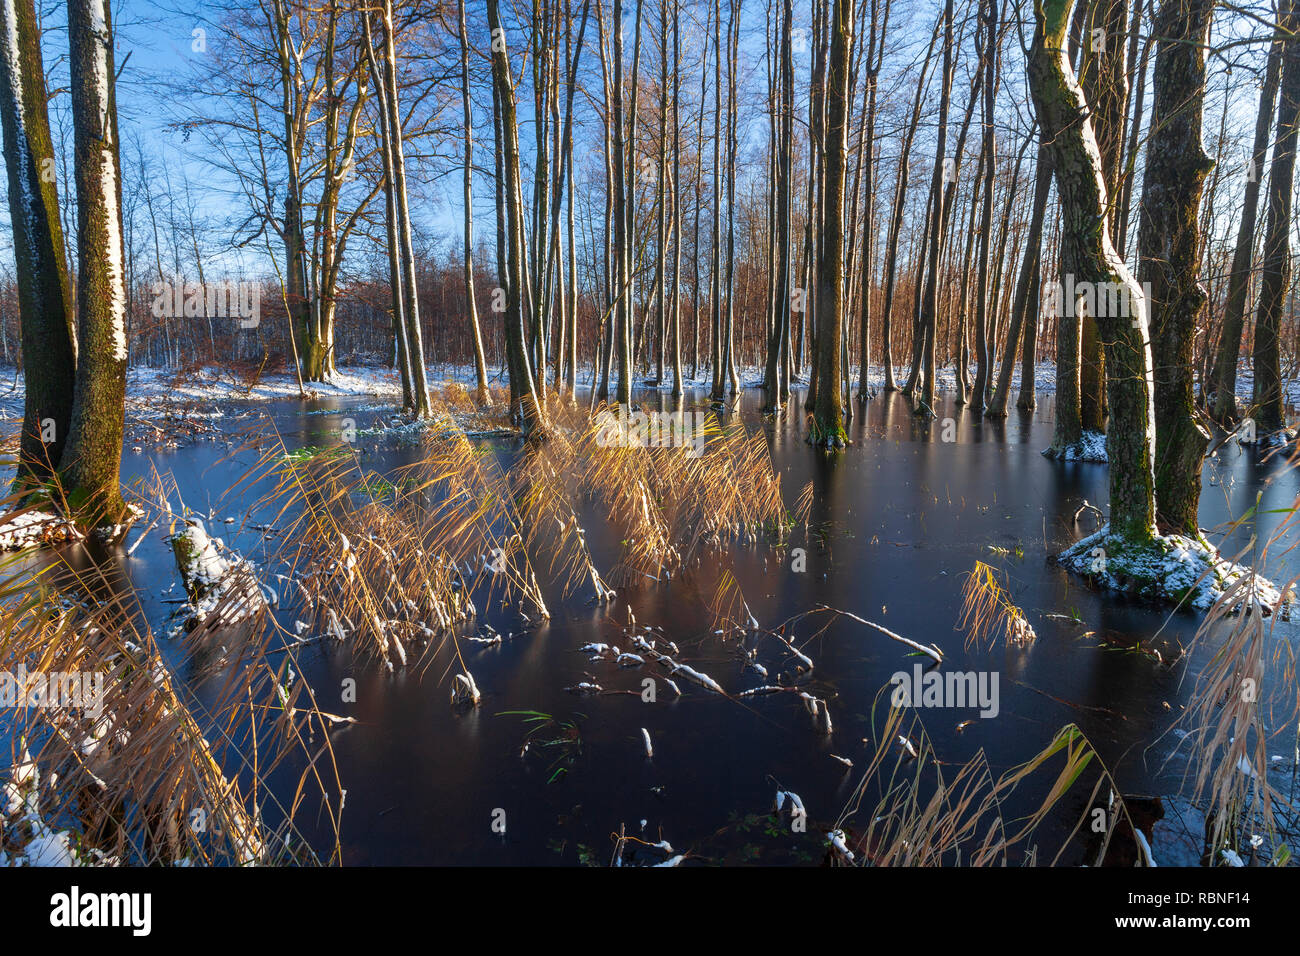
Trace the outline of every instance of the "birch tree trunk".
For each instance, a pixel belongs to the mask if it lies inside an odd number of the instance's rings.
[[[68,6],[72,111],[74,126],[78,266],[77,315],[79,349],[75,396],[67,445],[59,468],[68,507],[80,525],[92,527],[122,523],[126,511],[120,490],[120,462],[123,438],[127,347],[125,327],[127,305],[121,215],[118,137],[114,89],[113,38],[108,0],[71,0]]]

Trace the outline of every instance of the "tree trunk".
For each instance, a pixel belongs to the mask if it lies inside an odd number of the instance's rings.
[[[884,387],[886,391],[894,391],[897,387],[894,376],[892,342],[892,316],[896,285],[899,241],[905,211],[911,149],[919,122],[926,86],[926,74],[942,25],[942,16],[936,23],[917,83],[910,122],[904,134],[900,150],[890,223],[887,237],[884,261],[885,275],[881,315],[883,344],[882,357],[885,378]]]
[[[114,91],[113,38],[108,0],[71,0],[68,6],[72,105],[76,162],[78,287],[77,306],[79,352],[70,432],[60,468],[67,505],[79,524],[89,527],[121,523],[126,511],[120,492],[120,463],[124,430],[125,379],[127,366],[125,260],[122,236],[117,118]]]
[[[406,182],[402,125],[399,106],[392,1],[384,0],[381,12],[382,37],[385,49],[383,60],[383,76],[391,155],[394,176],[393,189],[403,276],[403,316],[406,323],[406,337],[410,363],[410,374],[415,416],[422,418],[429,417],[432,413],[424,359],[418,301],[415,258]],[[330,281],[327,292],[332,311],[334,282]],[[332,313],[324,327],[332,337]],[[331,347],[331,365],[334,351]]]
[[[773,279],[774,291],[774,317],[768,337],[766,366],[764,380],[767,394],[764,410],[775,411],[783,407],[787,394],[788,384],[782,381],[782,351],[788,338],[792,289],[790,282],[792,233],[791,224],[791,176],[793,141],[791,129],[793,120],[792,7],[791,0],[784,0],[781,16],[781,35],[777,84],[779,88],[779,104],[776,108],[773,148],[776,152],[774,240],[776,247],[776,271]]]
[[[73,304],[53,168],[54,161],[46,106],[47,96],[40,46],[40,32],[32,0],[1,0],[0,23],[6,47],[0,60],[0,120],[3,124],[9,203],[13,235],[26,402],[14,491],[46,482],[59,468],[71,423],[76,364]]]
[[[1026,384],[1023,368],[1027,367],[1032,371],[1034,364],[1033,347],[1030,343],[1036,330],[1038,315],[1036,304],[1043,228],[1052,177],[1052,170],[1046,146],[1040,140],[1031,217],[1012,306],[1012,313],[995,393],[985,413],[993,417],[1006,417],[1012,375],[1022,337],[1026,340],[1027,353],[1022,368],[1021,397],[1025,396]],[[1029,393],[1032,402],[1033,388],[1031,379],[1029,386]],[[1027,321],[1034,326],[1032,331],[1024,327]]]
[[[1212,417],[1221,424],[1229,425],[1239,416],[1236,395],[1237,372],[1255,248],[1259,198],[1274,116],[1274,109],[1281,72],[1283,37],[1277,33],[1271,44],[1257,114],[1253,147],[1241,208],[1241,216],[1225,301],[1224,314],[1211,388],[1213,407]]]
[[[1090,107],[1109,198],[1114,203],[1119,197],[1122,177],[1121,160],[1124,142],[1124,114],[1128,90],[1125,68],[1124,48],[1120,41],[1125,29],[1128,12],[1125,0],[1101,0],[1088,10],[1087,35],[1082,45],[1084,63],[1081,84]],[[1104,372],[1103,351],[1095,318],[1086,315],[1081,321],[1080,376],[1080,423],[1083,430],[1102,433],[1105,427]],[[1112,242],[1118,244],[1118,210],[1111,209]]]
[[[819,230],[819,252],[816,300],[818,377],[819,381],[811,441],[822,446],[842,446],[846,441],[843,423],[843,402],[840,359],[844,320],[843,261],[843,213],[848,117],[848,77],[854,39],[853,0],[834,0],[831,27],[830,52],[827,72],[825,172],[821,220]]]
[[[464,0],[458,0],[459,29],[461,49],[461,73],[465,144],[463,175],[464,219],[464,265],[468,316],[472,331],[475,354],[476,398],[480,405],[490,405],[485,356],[475,294],[473,251],[473,207],[472,184],[473,142],[472,108],[470,98],[469,51]]]
[[[1064,271],[1075,275],[1078,282],[1104,283],[1117,290],[1132,307],[1133,315],[1098,315],[1099,327],[1106,349],[1105,356],[1112,425],[1107,438],[1110,486],[1110,535],[1126,543],[1142,545],[1151,541],[1155,528],[1154,473],[1154,436],[1151,357],[1147,337],[1146,308],[1139,285],[1114,249],[1110,237],[1107,194],[1101,161],[1086,102],[1064,47],[1071,0],[1050,0],[1036,7],[1035,32],[1029,58],[1029,83],[1043,136],[1053,164],[1063,217],[1062,242]]]
[[[380,148],[384,178],[385,208],[385,237],[389,270],[391,311],[394,331],[395,361],[399,368],[402,381],[403,409],[411,409],[415,407],[412,389],[410,352],[404,315],[403,272],[400,256],[400,242],[398,234],[398,217],[394,185],[395,180],[386,102],[386,90],[375,49],[369,16],[363,16],[362,21],[369,67],[375,86],[379,117]]]
[[[1256,428],[1261,435],[1277,433],[1286,427],[1281,382],[1279,327],[1291,282],[1290,237],[1298,127],[1300,116],[1300,39],[1292,35],[1300,24],[1300,0],[1286,0],[1286,10],[1283,31],[1286,35],[1279,98],[1274,156],[1270,172],[1268,218],[1257,310],[1253,361],[1254,377],[1253,405]]]
[[[929,265],[925,282],[918,329],[922,338],[921,346],[924,364],[921,411],[928,415],[934,415],[937,341],[938,280],[944,243],[945,197],[944,169],[946,164],[947,130],[954,60],[953,39],[953,0],[947,0],[944,16],[944,60],[940,99],[936,156],[931,189],[933,200],[928,256]],[[991,212],[991,174],[985,209]],[[987,235],[985,233],[983,250],[987,251]]]
[[[1163,0],[1156,22],[1158,41],[1153,84],[1154,103],[1146,159],[1138,241],[1138,280],[1151,291],[1148,306],[1155,390],[1157,524],[1161,530],[1199,538],[1198,512],[1202,465],[1209,435],[1197,421],[1193,383],[1194,342],[1208,296],[1200,282],[1201,240],[1198,217],[1205,178],[1213,165],[1201,146],[1205,79],[1204,52],[1214,0]]]
[[[975,289],[976,373],[970,401],[970,408],[979,414],[984,409],[990,383],[993,345],[989,340],[990,309],[989,246],[991,240],[995,175],[996,143],[993,111],[996,88],[996,70],[999,57],[999,37],[998,26],[999,0],[990,0],[985,20],[984,56],[984,90],[982,153],[986,176],[979,237],[978,276]]]
[[[499,15],[499,0],[487,0],[487,11],[490,30],[493,79],[498,98],[508,240],[506,263],[506,310],[504,316],[507,359],[511,383],[512,416],[527,437],[544,436],[546,423],[535,389],[526,347],[523,262],[526,255],[523,221],[519,142],[515,94],[505,34]]]

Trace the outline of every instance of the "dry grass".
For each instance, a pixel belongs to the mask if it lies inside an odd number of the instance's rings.
[[[994,568],[977,559],[972,571],[966,575],[962,591],[963,600],[958,628],[967,631],[967,646],[978,646],[987,641],[991,645],[1000,635],[1008,644],[1026,644],[1036,640],[1036,635],[1022,611],[1011,601],[1009,593],[999,581]]]
[[[213,645],[211,628],[200,626],[165,651],[144,621],[134,594],[109,572],[61,551],[50,564],[33,567],[22,555],[7,561],[0,587],[0,670],[8,673],[101,675],[102,711],[86,706],[18,707],[10,710],[2,738],[8,746],[2,849],[11,856],[50,834],[68,833],[82,860],[243,865],[268,862],[322,862],[298,836],[292,820],[310,793],[318,796],[320,816],[337,826],[336,810],[325,795],[337,792],[326,722],[304,682],[293,680],[294,650],[272,645],[274,624],[265,610],[222,632],[221,645]],[[298,779],[286,804],[276,797],[265,781],[283,767]]]
[[[987,866],[1057,864],[1092,816],[1085,810],[1050,861],[1040,861],[1040,849],[1034,841],[1039,828],[1093,766],[1095,778],[1084,806],[1092,807],[1112,780],[1081,731],[1073,723],[1059,730],[1049,745],[1027,761],[995,777],[982,749],[972,759],[950,771],[936,756],[916,713],[888,707],[869,763],[834,826],[851,834],[848,842],[859,865],[894,866]],[[1046,774],[1046,787],[1034,808],[1021,818],[1007,819],[1004,811],[1015,793],[1028,786],[1041,787]],[[1119,800],[1108,814],[1097,860],[1104,859],[1111,837],[1128,813]],[[1049,768],[1058,762],[1054,776]]]
[[[438,638],[476,617],[472,594],[483,583],[485,596],[516,601],[525,613],[544,619],[549,614],[522,542],[522,528],[504,490],[507,483],[494,459],[456,430],[426,439],[422,460],[386,480],[363,470],[349,449],[302,458],[283,455],[278,442],[262,460],[275,479],[275,488],[261,505],[276,515],[273,523],[282,530],[286,543],[274,556],[294,585],[291,595],[314,630],[380,656],[388,665],[409,663],[412,646]]]
[[[1197,676],[1192,698],[1179,722],[1187,734],[1178,745],[1188,747],[1192,760],[1185,788],[1207,814],[1206,848],[1212,861],[1222,862],[1224,851],[1241,851],[1254,833],[1264,835],[1276,862],[1283,862],[1289,854],[1283,841],[1297,839],[1296,829],[1281,825],[1279,811],[1294,811],[1269,778],[1269,743],[1280,741],[1287,752],[1293,752],[1300,737],[1300,693],[1296,679],[1296,657],[1282,622],[1281,603],[1296,584],[1297,576],[1276,588],[1284,597],[1272,607],[1265,604],[1258,567],[1277,566],[1296,549],[1283,540],[1300,526],[1300,497],[1257,551],[1252,569],[1228,586],[1207,612],[1189,648],[1189,654],[1198,646],[1215,646],[1209,661]],[[1234,560],[1240,562],[1256,542],[1252,541]]]
[[[572,402],[553,395],[547,439],[503,455],[470,440],[459,427],[426,429],[417,462],[385,477],[367,471],[347,445],[290,454],[276,434],[261,434],[249,440],[264,450],[232,491],[264,481],[272,487],[250,508],[268,517],[285,541],[271,559],[290,584],[283,599],[315,633],[342,640],[392,667],[411,663],[423,650],[451,639],[477,616],[476,604],[513,607],[529,620],[549,617],[543,584],[602,603],[616,600],[614,587],[681,574],[712,549],[785,531],[787,516],[762,433],[748,437],[741,428],[723,431],[710,416],[701,455],[686,447],[614,446],[603,440],[599,420]],[[608,572],[599,567],[583,523],[586,510],[597,514],[617,548]],[[435,422],[463,420],[457,406],[469,401],[463,386],[448,386],[434,403]]]

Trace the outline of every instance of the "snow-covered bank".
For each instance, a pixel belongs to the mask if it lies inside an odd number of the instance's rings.
[[[1196,609],[1207,609],[1234,585],[1245,582],[1253,593],[1253,599],[1268,612],[1285,611],[1294,600],[1294,594],[1284,594],[1272,583],[1249,568],[1227,560],[1204,538],[1195,540],[1179,535],[1156,535],[1151,546],[1137,546],[1111,535],[1109,525],[1104,525],[1101,529],[1077,542],[1055,558],[1056,562],[1099,586],[1158,600],[1184,603]]]
[[[179,407],[234,401],[262,401],[299,398],[300,393],[295,375],[280,373],[263,375],[251,386],[220,368],[205,367],[195,371],[178,372],[174,370],[136,367],[127,371],[127,417],[153,418],[168,414]],[[325,383],[304,383],[304,392],[310,397],[367,397],[390,401],[401,396],[401,382],[397,371],[384,367],[356,367],[342,370]],[[0,387],[0,417],[11,420],[22,418],[24,397],[23,375],[13,375],[11,388]]]
[[[151,405],[161,402],[217,402],[234,400],[255,401],[298,398],[301,393],[295,375],[280,373],[263,375],[250,386],[216,369],[205,368],[193,373],[178,374],[169,370],[134,368],[128,371],[127,386],[128,402]],[[340,370],[328,382],[304,383],[303,390],[310,397],[369,397],[389,399],[401,396],[401,380],[396,370],[384,367],[359,367]]]
[[[135,367],[127,370],[128,411],[141,417],[154,417],[176,406],[210,402],[296,399],[301,394],[296,376],[291,373],[266,373],[251,385],[218,366],[189,371]],[[310,398],[368,397],[387,402],[401,397],[401,379],[396,370],[385,366],[351,366],[342,369],[325,382],[303,384],[303,390]],[[431,365],[426,370],[431,387],[451,383],[472,386],[476,380],[473,365]],[[0,387],[0,416],[11,419],[22,415],[24,391],[22,373],[12,372],[10,388]],[[1035,389],[1049,393],[1055,388],[1055,363],[1043,362],[1035,368]],[[765,371],[756,365],[738,368],[737,376],[743,388],[761,387]],[[666,369],[662,382],[644,373],[635,376],[636,388],[673,389],[672,369]],[[1253,384],[1250,367],[1244,364],[1237,376],[1237,396],[1249,401]],[[956,369],[950,366],[939,369],[936,385],[940,391],[955,391],[957,382]],[[1284,395],[1287,405],[1300,408],[1300,378],[1284,382]],[[709,371],[702,368],[697,375],[684,375],[684,388],[706,388],[712,383]],[[867,382],[874,390],[884,387],[884,369],[877,365],[871,368]],[[594,370],[589,366],[579,369],[576,382],[582,388],[595,384]],[[489,383],[498,387],[507,384],[497,368],[489,370]],[[900,383],[906,380],[907,367],[897,367],[894,379]],[[1020,367],[1015,367],[1010,386],[1020,389]],[[857,391],[858,370],[852,367],[849,380]],[[806,387],[806,379],[793,382],[795,389]]]

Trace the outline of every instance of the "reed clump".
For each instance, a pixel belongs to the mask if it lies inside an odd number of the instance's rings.
[[[295,680],[293,648],[277,648],[267,635],[275,628],[265,605],[241,619],[240,628],[223,627],[224,644],[213,647],[211,622],[234,619],[220,604],[243,599],[233,591],[216,603],[208,625],[195,628],[178,641],[163,644],[146,624],[133,592],[95,565],[61,553],[45,564],[10,558],[0,581],[0,696],[6,699],[0,743],[8,752],[0,777],[0,855],[17,862],[240,865],[329,861],[311,850],[293,823],[297,811],[313,790],[322,801],[322,818],[334,824],[337,851],[337,816],[326,795],[337,793],[324,717],[304,683]],[[266,782],[280,769],[297,776],[291,803],[281,803]]]

